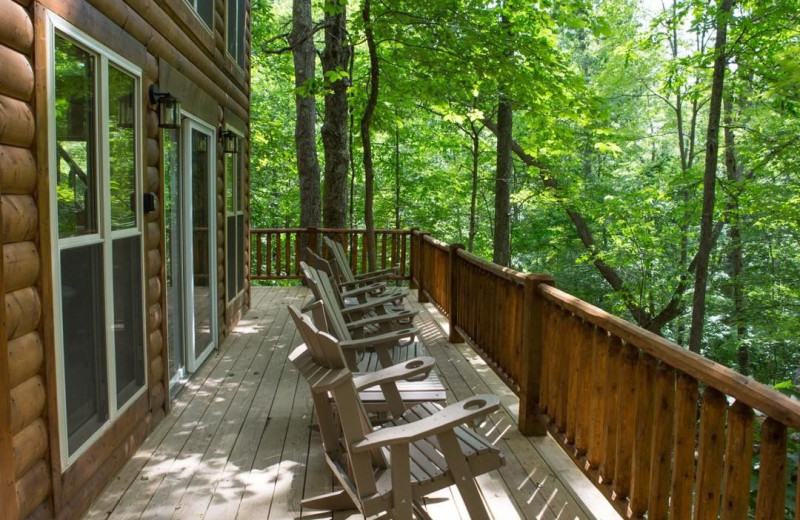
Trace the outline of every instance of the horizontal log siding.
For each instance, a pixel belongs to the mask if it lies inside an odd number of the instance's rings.
[[[252,255],[250,274],[250,280],[299,280],[303,277],[298,263],[304,258],[300,249],[301,237],[305,237],[310,248],[318,250],[325,258],[330,258],[329,252],[323,246],[322,236],[328,236],[342,245],[349,261],[351,270],[357,274],[367,272],[365,241],[366,230],[360,229],[351,230],[320,228],[250,228],[250,247],[246,254]],[[398,266],[398,273],[394,278],[399,280],[410,279],[410,230],[376,230],[377,269],[385,269]]]
[[[0,0],[0,99],[0,226],[3,238],[3,260],[0,278],[4,301],[0,317],[5,326],[5,332],[0,339],[0,481],[0,518],[24,518],[41,507],[50,512],[49,499],[51,488],[48,431],[45,423],[47,391],[41,326],[42,304],[38,285],[42,271],[39,248],[36,243],[40,215],[36,203],[37,165],[33,148],[37,125],[34,118],[33,21],[26,5],[9,0]]]

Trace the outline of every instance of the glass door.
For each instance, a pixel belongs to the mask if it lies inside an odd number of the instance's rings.
[[[213,205],[215,142],[213,129],[186,117],[182,131],[164,131],[165,209],[165,239],[167,295],[167,320],[169,351],[169,374],[172,387],[198,368],[216,346],[217,328],[215,307],[216,293],[215,223]]]
[[[185,232],[185,269],[186,301],[191,304],[191,311],[186,313],[186,327],[189,344],[186,357],[188,371],[194,372],[216,346],[216,259],[214,193],[215,134],[213,129],[188,119],[184,129],[185,154],[184,158],[185,170]]]
[[[164,194],[165,250],[166,254],[167,333],[168,346],[170,389],[186,377],[186,364],[185,360],[186,344],[184,330],[185,314],[184,295],[185,291],[183,261],[183,207],[181,195],[184,191],[180,156],[180,132],[176,130],[165,130],[163,136],[165,189]]]

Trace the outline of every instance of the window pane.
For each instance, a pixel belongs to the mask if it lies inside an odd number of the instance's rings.
[[[238,39],[237,23],[238,19],[237,14],[237,0],[227,0],[227,25],[226,23],[227,50],[230,55],[235,58],[237,57],[237,37]]]
[[[236,288],[237,294],[244,289],[244,237],[245,233],[244,226],[244,215],[240,214],[236,217],[237,256],[236,271]]]
[[[95,155],[95,58],[86,51],[58,35],[55,41],[55,90],[57,177],[57,214],[59,237],[65,237],[96,233],[98,229],[97,208],[97,179]]]
[[[236,211],[240,213],[244,211],[244,172],[245,170],[243,166],[244,157],[244,153],[243,151],[235,155],[235,159],[237,168],[236,183],[235,187],[237,200],[236,205]],[[243,139],[237,137],[239,150],[244,150]]]
[[[213,0],[197,0],[197,11],[200,17],[210,29],[213,27]]]
[[[236,272],[236,266],[238,262],[237,245],[237,230],[236,217],[232,215],[227,217],[227,235],[226,239],[227,253],[226,258],[227,268],[227,301],[232,300],[238,292]]]
[[[226,191],[226,205],[228,213],[233,213],[235,210],[236,194],[234,193],[235,181],[235,173],[234,169],[235,165],[235,154],[225,154],[225,169]]]
[[[114,322],[117,407],[121,407],[144,385],[143,330],[141,266],[141,236],[135,236],[113,240]]]
[[[181,196],[179,148],[180,140],[176,137],[177,130],[164,130],[163,135],[164,179],[164,203],[166,278],[167,312],[169,356],[169,376],[171,381],[184,366],[184,355],[183,290],[184,286],[182,282],[183,272],[182,256],[183,246],[181,231]]]
[[[108,407],[105,344],[103,264],[101,243],[61,251],[61,286],[63,317],[63,344],[64,356],[68,442],[69,454],[73,453],[108,419]]]
[[[193,259],[193,284],[195,321],[194,340],[195,355],[200,356],[213,341],[212,332],[212,320],[211,313],[213,309],[210,280],[210,267],[209,192],[210,160],[209,154],[210,142],[209,136],[194,129],[191,136],[192,185],[192,221]]]
[[[109,145],[111,208],[111,220],[112,230],[136,227],[136,180],[135,127],[135,80],[112,66],[109,69]]]
[[[245,20],[245,5],[244,0],[232,0],[236,2],[238,8],[237,17],[237,28],[236,39],[237,49],[236,60],[240,67],[244,67],[244,55],[245,57],[244,46]]]

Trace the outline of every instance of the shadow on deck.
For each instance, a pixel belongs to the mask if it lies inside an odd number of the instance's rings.
[[[313,412],[308,387],[286,357],[300,340],[285,308],[290,303],[300,305],[308,295],[302,287],[252,288],[253,307],[221,347],[192,378],[163,421],[93,505],[85,518],[246,519],[332,518],[337,519],[362,518],[353,512],[332,514],[300,510],[300,498],[333,490],[333,478],[325,463],[318,432],[312,430]],[[550,437],[525,438],[516,429],[518,398],[468,346],[447,343],[446,322],[431,306],[414,302],[422,311],[416,321],[429,354],[437,359],[437,372],[447,388],[449,402],[478,393],[493,393],[501,397],[503,407],[482,426],[482,432],[501,448],[506,458],[506,467],[477,479],[492,518],[507,520],[518,518],[532,519],[619,518],[611,506]],[[469,518],[456,490],[435,494],[425,503],[432,518]]]

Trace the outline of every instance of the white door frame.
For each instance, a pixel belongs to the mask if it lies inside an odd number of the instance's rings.
[[[207,357],[217,347],[218,329],[216,306],[217,305],[216,212],[216,133],[213,127],[189,114],[184,113],[181,137],[182,166],[181,170],[184,191],[182,205],[184,224],[182,231],[184,247],[183,251],[184,319],[184,336],[186,369],[191,373],[196,371]],[[194,340],[195,329],[194,284],[192,280],[194,273],[194,256],[191,223],[192,219],[192,134],[196,130],[208,136],[208,193],[207,208],[208,212],[209,284],[211,306],[210,310],[211,341],[205,349],[196,355]]]

